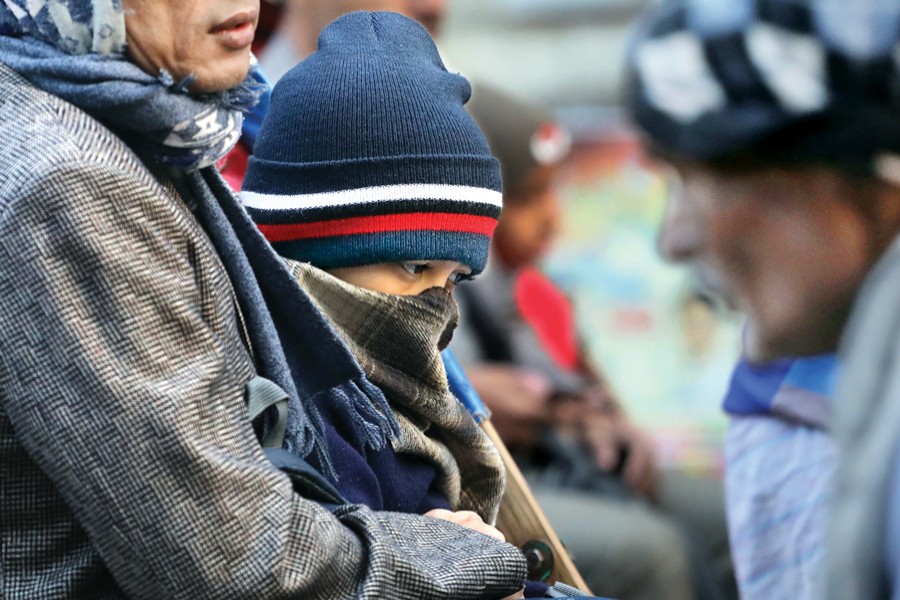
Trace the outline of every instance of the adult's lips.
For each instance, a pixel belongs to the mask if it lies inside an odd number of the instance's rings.
[[[258,17],[258,10],[250,10],[238,13],[212,28],[209,33],[216,35],[225,47],[234,50],[240,50],[250,46],[253,40]]]

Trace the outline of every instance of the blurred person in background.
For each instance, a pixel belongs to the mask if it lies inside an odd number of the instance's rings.
[[[900,3],[876,0],[840,1],[744,0],[729,3],[681,1],[663,2],[640,27],[629,57],[629,104],[650,152],[671,168],[673,188],[659,233],[659,246],[667,258],[713,272],[749,317],[744,346],[747,360],[775,374],[774,392],[761,392],[763,409],[732,402],[731,408],[752,415],[769,414],[768,431],[759,428],[742,437],[744,453],[729,455],[727,470],[742,474],[731,487],[738,492],[732,512],[751,510],[737,518],[751,541],[745,551],[743,535],[733,535],[742,588],[750,598],[900,598],[900,385],[898,364],[900,283],[900,67],[896,52],[900,39]],[[782,383],[794,377],[825,400],[795,404],[777,402]],[[773,362],[787,357],[824,362],[815,369],[794,370],[799,361]],[[818,430],[829,429],[836,449]],[[740,505],[757,494],[757,506]],[[828,354],[837,350],[839,367]]]
[[[786,358],[758,364],[743,357],[735,368],[723,407],[729,418],[725,448],[727,513],[733,560],[742,599],[775,599],[816,600],[821,596],[817,585],[823,566],[827,509],[836,457],[834,443],[828,431],[838,365],[834,354],[801,358]]]
[[[711,480],[697,480],[658,470],[651,439],[631,422],[583,351],[572,306],[562,292],[536,266],[551,247],[561,228],[561,209],[555,186],[560,164],[569,151],[571,139],[548,113],[485,85],[476,85],[468,108],[485,133],[494,154],[500,159],[504,182],[504,208],[493,242],[490,264],[479,279],[458,288],[462,324],[450,345],[493,414],[492,421],[514,454],[541,505],[594,593],[625,599],[727,598],[736,596],[729,561],[721,483]]]
[[[398,12],[419,21],[436,40],[445,16],[447,0],[283,0],[280,22],[275,32],[258,54],[261,67],[273,84],[298,62],[314,52],[318,35],[331,21],[344,14],[358,10]]]
[[[405,0],[284,0],[281,18],[275,33],[259,56],[261,67],[274,84],[291,68],[316,50],[318,35],[328,24],[343,14],[359,10],[396,12],[405,4]]]
[[[732,372],[722,407],[728,418],[724,452],[728,527],[732,558],[741,598],[752,600],[787,598],[795,600],[818,600],[820,591],[817,587],[824,559],[827,507],[831,492],[831,479],[836,461],[836,453],[829,427],[839,362],[833,353],[799,358],[782,358],[761,363],[752,361],[753,348],[746,348]],[[721,286],[716,275],[701,267],[694,275],[706,303],[715,308],[718,299],[734,311],[736,302]],[[700,343],[691,345],[712,353],[716,351]],[[744,335],[744,342],[752,342],[753,335]]]

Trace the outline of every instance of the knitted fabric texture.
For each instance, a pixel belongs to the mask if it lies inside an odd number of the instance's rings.
[[[629,56],[629,91],[631,113],[657,150],[701,160],[714,160],[745,152],[772,161],[792,163],[826,162],[866,175],[876,169],[880,153],[900,151],[900,63],[894,57],[900,37],[900,4],[881,0],[737,0],[725,3],[712,0],[676,0],[662,3],[639,29]]]
[[[291,262],[290,267],[305,290],[343,336],[369,379],[382,389],[395,412],[401,435],[392,441],[395,452],[418,456],[438,466],[441,490],[454,510],[473,510],[489,523],[494,522],[505,485],[505,472],[497,449],[463,406],[450,392],[440,352],[447,344],[458,319],[458,311],[450,293],[441,288],[433,288],[417,296],[401,296],[378,293],[353,286],[308,264]]]
[[[318,50],[282,78],[273,91],[270,112],[260,132],[243,186],[242,201],[266,237],[282,255],[326,269],[416,259],[457,261],[479,273],[483,268],[502,203],[500,169],[479,129],[463,109],[472,89],[463,77],[448,72],[426,30],[412,20],[393,13],[358,12],[343,16],[321,32]]]

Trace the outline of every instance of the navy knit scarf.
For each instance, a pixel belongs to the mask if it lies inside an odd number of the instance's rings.
[[[112,129],[148,162],[192,171],[214,164],[231,149],[241,135],[242,112],[251,109],[264,90],[253,67],[241,86],[219,93],[193,97],[186,93],[192,78],[177,82],[165,70],[154,76],[147,74],[125,56],[125,19],[119,0],[3,0],[0,4],[0,60],[36,86],[81,108]]]
[[[367,446],[376,450],[386,447],[390,438],[396,435],[396,426],[382,391],[370,382],[346,346],[254,224],[230,189],[213,167],[188,175],[172,173],[172,180],[212,241],[229,275],[249,333],[257,373],[279,385],[288,395],[288,417],[283,448],[307,459],[334,481],[338,481],[335,468],[328,453],[322,419],[316,407],[321,404],[337,406],[357,424]]]

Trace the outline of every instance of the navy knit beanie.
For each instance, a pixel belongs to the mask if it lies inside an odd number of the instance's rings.
[[[478,273],[485,267],[490,240],[502,207],[499,162],[493,158],[483,135],[463,107],[472,90],[464,77],[447,72],[427,31],[411,19],[392,13],[355,12],[337,19],[320,34],[318,51],[287,73],[274,88],[270,110],[258,137],[241,192],[241,199],[260,229],[281,255],[326,269],[409,260],[454,260]]]

